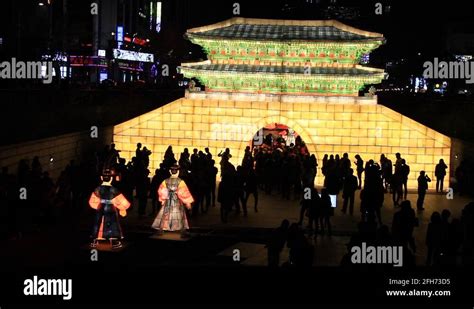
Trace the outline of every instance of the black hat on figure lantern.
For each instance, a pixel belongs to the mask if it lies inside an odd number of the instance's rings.
[[[102,171],[101,175],[104,181],[109,181],[111,177],[112,178],[116,176],[115,170],[110,168],[104,168]]]
[[[114,176],[115,174],[115,170],[110,168],[104,168],[102,171],[101,177],[102,176]]]
[[[175,163],[176,164],[173,164],[170,168],[170,170],[172,174],[177,174],[175,173],[179,172],[180,167],[179,165]]]

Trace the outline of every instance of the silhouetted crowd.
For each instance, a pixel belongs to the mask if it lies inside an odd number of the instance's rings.
[[[355,193],[360,188],[360,201],[361,221],[358,226],[358,230],[347,245],[348,253],[342,260],[341,265],[354,265],[351,261],[351,248],[363,244],[381,246],[400,246],[404,248],[403,253],[404,267],[414,267],[416,248],[413,232],[420,224],[411,203],[407,198],[407,181],[410,169],[405,160],[397,152],[395,164],[382,153],[379,164],[370,159],[365,165],[360,155],[355,156],[354,166],[356,170],[356,177],[347,153],[343,153],[342,158],[337,155],[324,155],[321,171],[324,176],[324,186],[320,193],[311,185],[307,195],[302,196],[299,222],[291,224],[285,219],[281,226],[272,232],[267,244],[269,266],[278,266],[280,262],[280,254],[286,244],[289,249],[289,261],[285,264],[297,267],[311,266],[314,253],[313,246],[309,240],[311,236],[332,235],[330,218],[334,213],[335,206],[333,201],[337,200],[337,196],[342,190],[343,204],[341,210],[344,214],[348,211],[353,216]],[[450,214],[449,210],[444,210],[442,215],[434,212],[427,231],[426,244],[428,251],[426,265],[441,265],[461,263],[466,264],[473,263],[473,251],[474,203],[470,203],[463,211],[462,218],[449,221]],[[391,193],[394,206],[400,209],[393,217],[391,229],[382,223],[381,209],[384,203],[384,195],[387,191]],[[418,179],[418,189],[417,210],[422,212],[424,200],[431,179],[421,170]],[[443,193],[443,185],[447,167],[442,158],[435,168],[436,192]],[[307,228],[302,227],[306,216],[308,223]],[[444,225],[440,224],[442,216]]]
[[[51,178],[48,171],[44,171],[38,157],[34,157],[31,163],[24,159],[20,160],[16,174],[10,173],[9,169],[4,167],[0,176],[0,203],[1,207],[0,226],[1,237],[17,239],[22,238],[23,234],[29,232],[34,232],[55,224],[68,224],[62,219],[71,217],[80,212],[85,198],[89,196],[98,181],[94,160],[86,161],[78,165],[73,159],[60,174],[56,181]],[[53,156],[49,163],[54,164]]]
[[[26,159],[20,160],[15,174],[11,173],[7,167],[3,167],[0,177],[0,226],[2,238],[18,239],[28,232],[34,233],[60,223],[66,225],[78,218],[87,207],[87,202],[91,193],[100,183],[100,176],[104,168],[114,168],[117,178],[113,184],[123,192],[132,202],[134,189],[140,198],[141,205],[147,204],[143,200],[143,192],[148,193],[148,188],[144,189],[148,180],[147,169],[151,152],[145,148],[140,150],[134,158],[127,164],[125,159],[120,157],[120,151],[116,149],[114,144],[107,145],[100,151],[87,154],[79,164],[72,159],[55,181],[51,178],[48,171],[44,171],[38,157],[34,157],[31,163]],[[44,169],[54,168],[55,158],[51,157],[49,162],[50,166]]]
[[[444,266],[460,264],[465,265],[472,265],[474,261],[473,249],[474,241],[474,201],[464,207],[460,218],[451,218],[451,212],[445,208],[441,213],[436,211],[432,213],[430,223],[428,224],[425,242],[427,249],[427,255],[425,264],[428,266]],[[393,217],[391,231],[387,225],[378,226],[372,222],[360,222],[358,228],[358,232],[353,235],[348,245],[348,253],[343,259],[342,264],[347,266],[353,265],[350,261],[350,254],[352,246],[360,246],[364,242],[369,245],[380,246],[399,246],[403,247],[403,267],[412,268],[415,264],[415,255],[417,248],[413,234],[415,230],[420,224],[411,205],[410,201],[403,201],[399,211],[395,213]]]
[[[298,199],[304,187],[312,185],[317,173],[317,160],[315,156],[309,154],[306,146],[299,136],[296,137],[295,144],[291,143],[287,146],[284,140],[280,137],[273,141],[270,133],[265,138],[262,144],[254,147],[252,153],[249,146],[246,150],[242,164],[243,167],[248,168],[254,166],[260,188],[267,194],[271,194],[275,191],[285,199],[290,199],[290,195],[293,194],[294,199]]]
[[[451,212],[445,208],[441,213],[436,211],[432,213],[430,222],[427,228],[425,242],[427,253],[425,265],[430,266],[442,267],[456,265],[474,265],[474,201],[464,207],[461,218],[451,218]],[[374,221],[361,221],[346,246],[347,250],[341,261],[341,266],[351,268],[390,268],[395,266],[389,263],[383,264],[354,264],[352,260],[353,247],[361,247],[365,242],[365,246],[402,247],[401,267],[411,269],[416,265],[415,256],[417,250],[414,233],[420,224],[410,201],[406,200],[401,202],[400,209],[393,216],[391,228],[384,224],[379,225]],[[290,267],[303,268],[312,266],[315,252],[311,239],[311,225],[309,229],[309,238],[307,232],[300,223],[291,223],[285,219],[280,226],[271,232],[267,241],[268,263],[269,267]],[[286,246],[289,250],[289,261],[281,261],[280,255]]]
[[[205,214],[218,203],[222,222],[228,222],[230,213],[248,215],[247,204],[252,195],[254,212],[258,212],[259,192],[278,195],[283,199],[300,199],[299,222],[291,223],[286,221],[270,235],[267,245],[269,265],[279,266],[279,254],[286,245],[289,249],[290,259],[287,265],[298,266],[312,265],[314,250],[309,240],[311,236],[332,235],[331,217],[336,209],[353,216],[356,193],[359,189],[361,222],[347,247],[364,242],[379,244],[398,244],[406,248],[407,261],[413,260],[413,254],[417,251],[412,234],[419,224],[410,202],[406,200],[407,194],[406,186],[410,168],[400,154],[396,154],[395,163],[382,154],[379,162],[365,161],[357,154],[352,162],[346,152],[342,156],[326,154],[322,161],[321,173],[324,178],[324,188],[319,191],[314,185],[318,170],[318,163],[315,156],[310,154],[299,136],[289,145],[282,140],[273,140],[271,136],[266,136],[261,144],[246,148],[242,162],[236,169],[230,161],[232,155],[229,149],[222,150],[217,156],[220,168],[220,181],[217,186],[218,169],[208,147],[201,151],[195,147],[190,153],[187,148],[176,158],[171,145],[166,151],[162,162],[151,178],[149,168],[151,151],[139,143],[132,159],[128,163],[113,144],[105,146],[103,150],[90,155],[78,164],[71,160],[55,182],[43,168],[37,156],[30,162],[21,159],[15,175],[4,167],[0,176],[1,233],[11,238],[21,238],[24,232],[33,232],[60,221],[64,216],[76,216],[86,207],[90,194],[100,182],[101,171],[105,168],[113,168],[116,177],[113,185],[119,189],[132,204],[135,198],[139,216],[154,215],[160,207],[157,195],[158,186],[170,176],[169,168],[177,163],[180,169],[179,177],[186,182],[195,200],[191,215]],[[474,207],[472,203],[465,207],[461,219],[451,219],[448,209],[439,214],[433,213],[426,237],[428,251],[427,264],[450,264],[460,257],[472,257],[473,238],[472,225]],[[382,222],[381,209],[384,203],[384,192],[392,195],[393,206],[401,208],[394,216],[391,230]],[[417,209],[421,211],[430,178],[422,170],[418,178],[418,192]],[[437,192],[444,192],[443,182],[446,175],[446,165],[441,159],[435,169],[436,186]],[[456,170],[459,190],[468,183],[463,176],[467,168],[465,163]],[[337,196],[342,192],[343,206],[336,208]],[[53,157],[48,164],[54,164]],[[309,224],[303,226],[305,219]]]
[[[199,213],[207,213],[210,207],[215,207],[216,203],[216,179],[218,171],[216,167],[213,157],[208,148],[204,148],[204,152],[194,148],[191,154],[187,147],[180,155],[177,161],[173,152],[172,146],[169,146],[164,155],[164,159],[159,168],[155,171],[155,175],[152,180],[152,185],[151,192],[155,195],[159,186],[165,179],[169,177],[169,170],[172,165],[178,163],[179,167],[179,177],[185,181],[195,201],[192,210],[192,215],[196,215]],[[155,207],[156,196],[153,196],[153,207]]]

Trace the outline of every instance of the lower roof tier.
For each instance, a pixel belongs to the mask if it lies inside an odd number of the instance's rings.
[[[188,65],[180,67],[181,73],[188,78],[195,78],[202,84],[206,86],[206,91],[213,91],[259,93],[290,94],[323,95],[332,95],[357,96],[359,91],[366,85],[380,83],[384,76],[383,70],[358,66],[350,68],[295,67],[267,66],[229,65],[207,64]]]
[[[294,66],[290,67],[284,66],[271,66],[249,65],[216,64],[215,64],[188,64],[180,67],[183,72],[201,72],[221,74],[222,73],[246,73],[253,74],[257,73],[272,74],[293,74],[297,75],[301,74],[306,75],[333,75],[356,76],[371,76],[378,75],[383,77],[383,70],[359,66],[341,68],[327,67],[314,67]]]

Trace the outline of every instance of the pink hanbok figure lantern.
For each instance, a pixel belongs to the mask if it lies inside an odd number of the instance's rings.
[[[170,170],[171,176],[162,182],[158,189],[158,196],[162,206],[152,225],[152,228],[157,229],[159,234],[163,234],[163,231],[181,231],[181,237],[186,237],[189,226],[186,213],[186,209],[191,209],[191,205],[194,201],[194,200],[186,184],[179,176],[179,166],[175,163]]]

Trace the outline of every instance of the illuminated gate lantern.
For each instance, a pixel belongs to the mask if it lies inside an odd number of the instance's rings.
[[[400,152],[411,169],[408,184],[409,188],[416,188],[419,171],[424,169],[433,179],[435,166],[442,157],[449,167],[451,143],[450,138],[388,108],[378,104],[375,96],[358,97],[359,92],[365,85],[380,83],[384,76],[383,70],[358,65],[360,57],[381,45],[385,41],[382,34],[363,31],[332,20],[318,21],[271,20],[234,18],[223,22],[188,30],[185,36],[194,43],[201,45],[208,56],[208,61],[182,64],[180,70],[185,77],[197,79],[206,91],[187,91],[185,97],[114,127],[114,141],[124,157],[129,159],[134,155],[136,143],[141,142],[154,152],[149,160],[152,171],[159,166],[168,145],[172,145],[177,158],[186,146],[188,149],[209,147],[212,153],[216,154],[225,148],[230,148],[234,165],[240,165],[245,150],[258,130],[270,124],[283,124],[293,129],[302,137],[310,152],[315,154],[320,164],[324,154],[341,154],[347,152],[352,161],[357,153],[366,161],[373,158],[377,163],[382,153],[395,162],[395,153]],[[322,186],[322,176],[319,170],[316,183]]]

